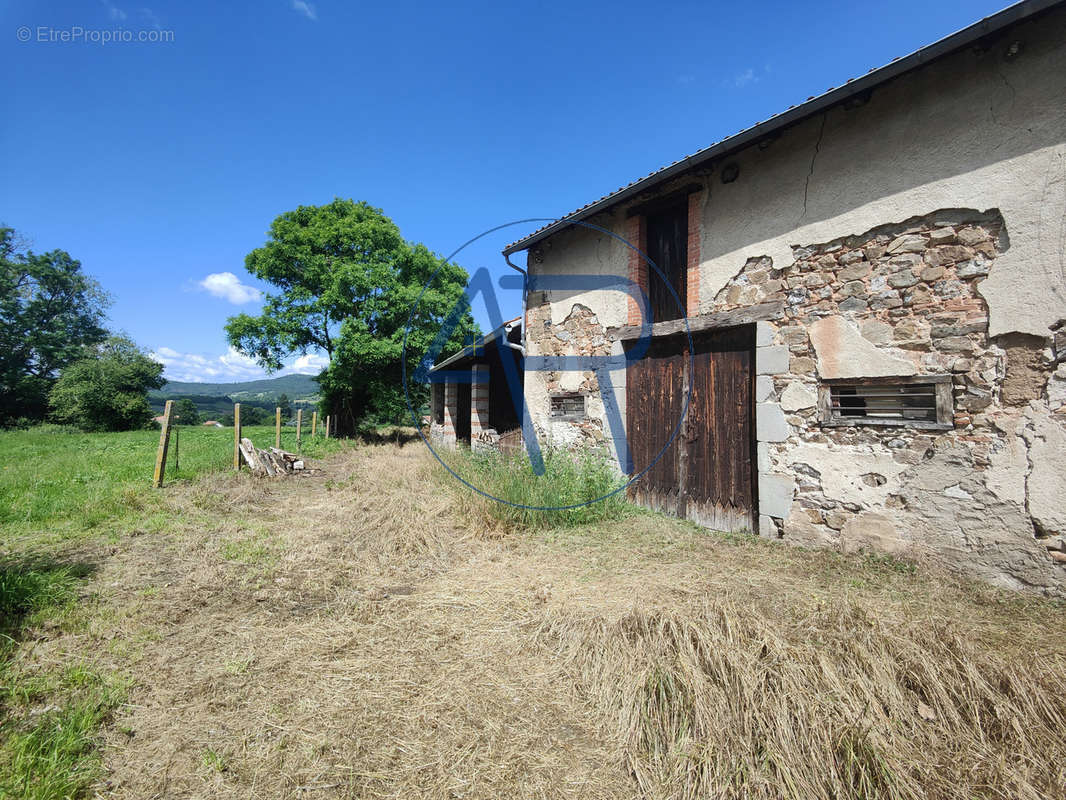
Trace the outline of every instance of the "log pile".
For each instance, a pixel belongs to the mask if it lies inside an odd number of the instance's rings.
[[[280,477],[304,470],[305,466],[303,461],[298,455],[273,447],[268,450],[256,448],[249,438],[241,438],[240,443],[240,452],[243,460],[253,473],[273,477]]]

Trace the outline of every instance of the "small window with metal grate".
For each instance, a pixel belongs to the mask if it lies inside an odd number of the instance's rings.
[[[948,429],[952,427],[951,377],[942,375],[827,382],[821,386],[819,398],[822,424],[829,426],[871,425],[894,426],[907,426],[932,429]]]
[[[580,419],[585,417],[585,396],[577,393],[550,396],[550,416],[556,418]]]

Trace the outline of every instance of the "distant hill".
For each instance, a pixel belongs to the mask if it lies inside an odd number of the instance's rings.
[[[306,407],[317,405],[319,398],[319,386],[311,375],[293,374],[276,378],[232,383],[209,383],[169,381],[159,390],[149,392],[150,403],[154,411],[161,412],[165,400],[174,400],[184,397],[192,399],[201,413],[216,416],[231,412],[233,403],[237,402],[272,409],[280,394],[285,394],[294,405]]]
[[[293,374],[276,378],[232,383],[210,383],[169,381],[160,389],[150,393],[168,399],[179,396],[230,397],[236,399],[274,399],[282,393],[287,394],[291,401],[308,397],[318,398],[319,385],[311,375]]]

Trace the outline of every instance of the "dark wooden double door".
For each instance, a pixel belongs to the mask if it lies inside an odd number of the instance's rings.
[[[629,365],[627,373],[627,437],[636,473],[652,465],[628,490],[637,503],[720,530],[756,530],[756,494],[757,480],[754,438],[754,326],[747,326],[693,333],[691,360],[687,335],[654,339],[645,357]],[[691,395],[685,408],[691,368]]]

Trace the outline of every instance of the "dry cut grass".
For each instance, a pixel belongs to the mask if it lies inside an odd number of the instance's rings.
[[[922,567],[796,550],[745,538],[714,535],[682,522],[644,514],[581,527],[532,532],[495,524],[416,444],[362,446],[327,459],[324,477],[270,482],[226,475],[166,493],[169,528],[130,532],[103,559],[90,584],[97,615],[87,629],[38,642],[28,661],[57,662],[75,652],[130,678],[129,700],[105,731],[106,778],[97,788],[104,797],[748,798],[1058,798],[1066,795],[1066,698],[1060,688],[1066,657],[1060,606],[972,585]]]
[[[950,620],[892,620],[861,603],[832,603],[820,609],[770,608],[709,598],[682,608],[637,607],[615,618],[567,613],[547,623],[542,634],[568,666],[568,673],[609,718],[627,765],[642,793],[651,797],[795,798],[1058,797],[1066,795],[1066,706],[1061,695],[1062,655],[1002,653],[953,629]]]

